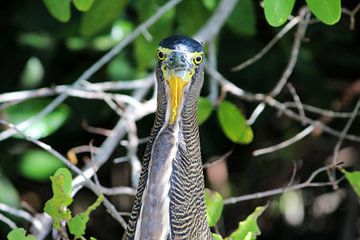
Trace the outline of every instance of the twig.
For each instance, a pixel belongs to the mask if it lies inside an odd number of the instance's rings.
[[[136,29],[120,42],[113,48],[102,57],[83,73],[72,85],[73,88],[79,87],[83,82],[89,79],[100,69],[107,63],[112,59],[123,49],[145,30],[155,23],[159,18],[169,10],[182,1],[180,0],[171,0],[157,10],[157,12],[144,22],[137,27]],[[36,115],[18,124],[17,127],[18,129],[23,130],[27,128],[44,117],[51,112],[65,100],[68,96],[67,92],[64,92],[57,97],[48,105],[40,112]],[[5,140],[17,132],[13,129],[9,129],[0,133],[0,141]]]
[[[217,67],[217,54],[216,43],[214,39],[209,42],[208,53],[208,63],[212,68],[216,69]],[[218,83],[215,79],[211,78],[208,80],[210,81],[209,88],[209,95],[208,97],[212,103],[214,105],[216,102],[219,94]]]
[[[296,142],[301,140],[311,133],[314,129],[315,127],[312,125],[310,125],[293,137],[273,146],[256,150],[253,152],[253,156],[257,156],[266,154],[277,151],[281,149],[285,148],[295,143]]]
[[[301,102],[300,98],[296,92],[296,91],[292,84],[290,83],[288,83],[287,86],[291,94],[292,95],[300,116],[302,120],[302,124],[304,125],[305,124],[305,120],[304,120],[306,116],[305,113],[303,106],[303,104]]]
[[[279,40],[288,32],[301,21],[301,16],[296,16],[298,17],[295,17],[283,27],[271,41],[259,52],[244,62],[232,68],[233,71],[240,71],[251,65],[263,57]]]
[[[204,164],[203,165],[203,169],[205,169],[214,165],[220,162],[225,160],[232,154],[233,150],[231,150],[226,153],[220,156],[215,158],[211,161],[209,161]]]
[[[16,229],[17,227],[15,223],[16,222],[14,222],[10,219],[4,215],[0,213],[0,222],[4,222],[6,224],[12,229]]]
[[[345,14],[349,15],[350,19],[350,29],[353,30],[355,29],[355,16],[358,12],[360,9],[360,3],[352,10],[351,11],[345,8],[342,9],[342,12]]]
[[[312,187],[320,187],[333,185],[331,181],[327,182],[313,182],[316,176],[325,171],[332,166],[325,166],[323,167],[318,169],[311,174],[311,175],[305,182],[288,187],[282,188],[278,188],[266,191],[249,194],[236,197],[232,197],[224,200],[224,204],[234,204],[239,202],[262,198],[266,197],[273,196],[288,192],[302,189]],[[343,177],[336,180],[337,183],[341,182],[344,178]]]

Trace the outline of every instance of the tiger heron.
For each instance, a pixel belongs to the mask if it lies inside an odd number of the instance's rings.
[[[190,38],[182,36],[175,36],[164,39],[160,42],[157,52],[158,63],[156,68],[157,88],[157,109],[154,123],[143,159],[143,165],[131,216],[123,240],[164,240],[173,239],[206,240],[213,239],[207,222],[205,201],[204,180],[201,157],[197,118],[199,94],[203,83],[204,73],[202,61],[204,57],[203,47],[200,43]]]

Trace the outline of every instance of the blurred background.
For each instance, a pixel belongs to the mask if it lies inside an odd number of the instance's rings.
[[[58,21],[51,15],[42,1],[24,1],[14,0],[4,2],[0,10],[0,118],[13,123],[18,123],[34,115],[46,106],[58,93],[27,100],[3,94],[18,91],[45,88],[49,91],[59,85],[70,85],[90,66],[120,41],[126,38],[137,26],[155,13],[165,0],[112,0],[115,4],[112,11],[91,17],[89,12],[81,12],[72,7],[70,19],[65,23]],[[222,95],[221,88],[214,99],[207,98],[211,92],[210,76],[206,75],[202,95],[211,105],[208,117],[200,126],[202,154],[204,163],[224,157],[204,170],[207,187],[220,192],[225,198],[285,187],[293,178],[293,184],[302,183],[317,169],[330,163],[338,138],[319,130],[311,133],[308,137],[281,150],[259,156],[252,156],[255,150],[276,144],[292,137],[305,128],[302,124],[289,118],[268,106],[251,127],[254,137],[250,144],[234,143],[224,132],[218,118],[217,107],[224,97],[235,105],[245,118],[249,117],[258,103],[242,100],[229,94]],[[258,205],[270,205],[259,221],[261,236],[257,239],[315,239],[319,240],[340,239],[360,239],[360,218],[359,199],[347,181],[341,181],[337,190],[330,186],[303,189],[283,194],[225,205],[222,217],[218,225],[218,231],[224,236],[230,234]],[[350,30],[350,18],[343,13],[341,20],[332,27],[319,22],[312,16],[299,51],[297,63],[289,80],[303,103],[334,111],[351,112],[359,98],[360,88],[360,40],[359,15],[355,15],[355,28]],[[213,42],[218,71],[236,85],[245,90],[256,93],[267,93],[275,86],[288,62],[296,30],[290,30],[263,58],[238,73],[231,69],[259,52],[283,27],[271,27],[264,18],[264,11],[259,1],[240,0]],[[76,147],[92,145],[97,148],[106,138],[107,131],[113,129],[120,116],[102,99],[88,99],[84,97],[69,97],[66,101],[26,132],[48,144],[81,167],[90,162],[89,150],[81,151]],[[164,37],[177,34],[193,36],[213,14],[219,3],[215,0],[184,0],[132,42],[90,79],[91,83],[130,81],[144,79],[153,71],[156,64],[155,52],[159,41]],[[45,202],[52,196],[49,176],[63,164],[58,159],[15,135],[0,142],[0,202],[17,208],[22,207],[33,213],[41,213]],[[128,156],[126,146],[119,145],[106,163],[97,173],[102,185],[109,187],[120,186],[131,186],[131,173],[129,162],[120,158]],[[87,234],[98,239],[120,239],[124,230],[106,211],[105,207],[100,207],[90,217]],[[350,170],[360,170],[359,141],[344,141],[339,152],[340,158]],[[137,134],[140,140],[137,156],[141,161],[145,146],[146,138],[151,130],[154,114],[149,114],[136,122]],[[94,201],[95,195],[84,188],[77,195],[71,207],[74,212],[81,212]],[[326,117],[306,111],[308,117],[322,122],[332,128],[342,131],[348,119]],[[125,194],[109,197],[120,212],[129,212],[134,198]],[[276,99],[281,102],[294,101],[291,94],[286,87]],[[360,121],[355,119],[349,133],[360,135]],[[358,5],[358,1],[344,1],[341,7],[353,10]],[[9,230],[7,225],[0,221],[0,239],[4,239]],[[19,226],[28,227],[30,223],[11,217]],[[293,12],[295,16],[305,1],[297,1]],[[329,181],[325,171],[317,177],[316,181]],[[129,95],[133,93],[132,89],[109,91]],[[152,88],[146,93],[145,99],[150,99],[153,93]],[[206,45],[207,54],[210,48]],[[77,159],[72,158],[75,152]]]

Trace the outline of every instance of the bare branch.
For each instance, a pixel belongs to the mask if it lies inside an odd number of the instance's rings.
[[[4,215],[0,213],[0,222],[2,222],[9,226],[11,229],[16,229],[17,227],[15,223],[16,222],[14,222],[10,219]]]

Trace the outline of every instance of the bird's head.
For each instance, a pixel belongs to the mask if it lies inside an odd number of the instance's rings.
[[[187,97],[197,97],[197,94],[190,94],[192,89],[197,93],[199,92],[202,85],[203,77],[203,69],[202,64],[204,57],[203,47],[200,43],[188,37],[182,36],[174,36],[165,39],[160,42],[157,52],[158,63],[157,70],[157,76],[160,84],[163,84],[165,89],[165,94],[168,100],[167,101],[170,106],[168,106],[169,112],[169,123],[172,124],[176,121],[184,103]]]

